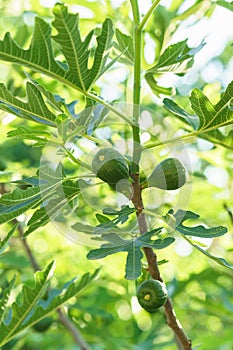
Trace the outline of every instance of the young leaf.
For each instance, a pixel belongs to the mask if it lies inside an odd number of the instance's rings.
[[[227,133],[225,134],[220,131],[221,130],[216,129],[214,130],[207,132],[209,133],[204,133],[201,135],[200,135],[202,138],[207,140],[215,144],[218,144],[224,147],[231,149],[233,149],[233,130],[231,130]]]
[[[100,76],[105,68],[105,66],[108,56],[107,50],[111,47],[111,41],[114,33],[112,21],[110,19],[106,19],[102,26],[101,34],[97,38],[97,47],[95,51],[93,63],[91,68],[88,68],[88,63],[90,55],[89,45],[94,33],[93,29],[82,42],[79,29],[79,19],[78,15],[68,14],[67,7],[61,4],[56,4],[53,11],[55,18],[53,25],[57,30],[57,35],[52,38],[60,44],[61,50],[65,57],[67,65],[65,77],[67,79],[77,86],[83,91],[87,91]]]
[[[80,232],[95,236],[92,238],[96,240],[98,239],[99,241],[99,238],[95,237],[104,233],[110,233],[108,232],[115,233],[120,236],[122,236],[126,235],[127,231],[126,233],[123,229],[119,228],[112,223],[112,221],[110,221],[105,223],[104,223],[97,226],[92,226],[78,222],[73,225],[72,226],[73,229],[79,232]]]
[[[143,257],[143,253],[142,253],[141,249],[138,248],[136,244],[132,244],[128,247],[127,252],[128,252],[127,257],[125,271],[125,278],[129,280],[133,280],[137,278],[141,275],[141,261]]]
[[[26,185],[25,184],[35,187],[40,185],[40,182],[38,178],[36,177],[27,177],[29,178],[24,178],[19,180],[11,181],[13,183],[22,184]]]
[[[91,68],[88,68],[88,63],[90,56],[90,52],[88,48],[91,39],[94,34],[93,29],[82,42],[79,30],[78,15],[68,14],[67,7],[62,4],[56,4],[53,11],[55,18],[53,24],[57,30],[57,34],[53,39],[60,43],[61,50],[65,57],[66,63],[55,61],[51,37],[51,25],[40,18],[35,18],[35,25],[30,47],[26,50],[18,46],[8,32],[0,43],[0,60],[11,62],[28,67],[33,71],[37,71],[76,89],[82,92],[87,91],[101,75],[107,67],[106,63],[108,56],[108,51],[111,45],[111,40],[114,33],[112,21],[108,19],[103,23],[101,32],[97,39],[97,44]],[[8,98],[12,99],[11,95],[6,97]],[[34,89],[39,93],[34,85]]]
[[[199,118],[199,126],[198,130],[204,132],[202,131],[207,131],[213,129],[217,129],[223,126],[225,126],[233,123],[233,109],[231,104],[233,99],[233,80],[228,86],[222,97],[219,102],[215,105],[212,104],[206,96],[205,96],[201,90],[197,89],[193,89],[190,99],[192,108],[196,114]]]
[[[34,178],[25,180],[32,186],[37,185],[34,187],[30,187],[25,190],[17,188],[11,193],[4,194],[0,199],[0,224],[12,220],[29,209],[38,206],[41,202],[46,203],[56,199],[57,209],[68,203],[76,196],[80,193],[80,188],[84,188],[87,182],[80,180],[76,184],[63,177],[61,164],[54,170],[46,166],[40,167],[40,176],[39,180]],[[41,219],[41,224],[47,223],[48,217],[47,212],[43,211],[44,216]],[[37,225],[39,217],[36,213],[36,218],[33,218],[33,225]]]
[[[197,237],[208,238],[212,238],[224,235],[226,232],[227,234],[227,228],[222,226],[215,227],[211,228],[207,228],[201,225],[196,226],[192,227],[186,226],[183,223],[184,221],[189,220],[195,220],[201,217],[197,214],[190,211],[187,211],[179,210],[174,214],[173,210],[171,209],[168,213],[173,215],[176,220],[176,224],[175,229],[177,231],[183,235],[195,236]]]
[[[205,44],[201,43],[198,47],[194,48],[189,48],[187,44],[188,39],[171,45],[163,52],[155,66],[154,66],[147,71],[147,73],[157,74],[167,72],[172,72],[176,74],[181,74],[185,73],[187,68],[189,67],[189,63],[192,62],[193,57],[197,53],[202,49]]]
[[[131,65],[135,64],[134,63],[134,48],[133,41],[132,37],[122,33],[119,29],[116,29],[116,35],[117,43],[114,44],[115,48],[121,53],[122,53],[125,58],[126,62]]]
[[[118,235],[114,233],[104,234],[102,235],[102,239],[111,243],[104,243],[99,249],[92,250],[87,254],[87,258],[92,260],[95,259],[101,259],[107,256],[120,252],[127,252],[126,267],[126,271],[125,278],[130,280],[135,279],[139,277],[141,273],[141,260],[143,256],[141,249],[143,247],[149,247],[155,249],[161,249],[165,248],[174,242],[174,238],[170,237],[163,239],[152,240],[151,238],[155,235],[160,233],[161,229],[157,228],[158,229],[153,230],[135,238],[128,240],[123,239]]]
[[[210,102],[208,98],[204,95],[202,91],[198,89],[193,89],[190,99],[191,105],[193,110],[196,114],[191,114],[187,112],[170,99],[164,99],[164,103],[166,108],[176,116],[179,118],[181,117],[187,123],[195,129],[197,135],[206,139],[220,144],[227,147],[232,147],[233,142],[232,139],[232,131],[230,131],[228,135],[224,136],[218,129],[224,126],[233,124],[233,109],[232,105],[233,97],[233,80],[228,86],[222,97],[218,103],[214,105]]]
[[[135,208],[132,208],[128,206],[123,206],[122,205],[121,210],[116,210],[112,208],[104,208],[102,213],[111,216],[117,216],[117,218],[114,218],[112,221],[115,225],[119,223],[124,223],[128,220],[130,215],[134,213],[135,213]]]
[[[157,63],[151,68],[146,72],[145,77],[153,92],[159,96],[159,94],[171,94],[173,88],[164,88],[164,90],[158,85],[153,75],[157,76],[162,73],[171,72],[176,74],[181,75],[185,74],[188,68],[190,68],[193,64],[193,58],[196,53],[201,50],[205,43],[201,43],[198,47],[194,48],[189,48],[187,44],[188,39],[171,45],[167,48],[165,50],[159,58]]]
[[[191,114],[186,111],[175,103],[173,100],[166,98],[163,101],[164,105],[166,108],[167,109],[178,117],[179,117],[187,123],[195,130],[197,130],[199,126],[199,119],[195,114]]]
[[[233,1],[229,2],[223,0],[219,0],[215,2],[217,3],[216,4],[221,6],[231,11],[233,11]]]
[[[192,241],[192,240],[187,237],[184,238],[196,249],[205,255],[209,258],[217,263],[219,263],[218,264],[231,269],[233,270],[233,265],[229,263],[224,259],[219,257],[214,256],[210,253],[203,249],[197,244]]]
[[[62,112],[64,112],[64,107],[67,111],[69,104],[68,106],[65,102],[65,99],[59,96],[60,95],[55,95],[51,92],[47,90],[35,80],[27,73],[25,73],[27,77],[29,80],[40,93],[44,96],[45,100],[45,102],[49,104],[53,109],[61,113]],[[77,103],[77,101],[74,102]],[[74,103],[73,101],[72,104]]]

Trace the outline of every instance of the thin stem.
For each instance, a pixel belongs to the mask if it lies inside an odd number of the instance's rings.
[[[91,171],[92,171],[92,167],[85,163],[81,161],[75,157],[74,156],[65,146],[61,145],[61,147],[73,161],[74,163],[78,164],[78,165],[83,167]]]
[[[130,0],[132,10],[133,14],[134,23],[135,25],[139,25],[140,21],[140,15],[139,11],[138,2],[137,0]]]
[[[138,125],[140,114],[140,104],[141,82],[141,52],[142,40],[141,31],[138,31],[138,26],[140,22],[140,16],[138,4],[138,0],[131,0],[131,5],[133,14],[134,22],[134,47],[135,51],[134,68],[134,76],[133,97],[133,101],[134,105],[133,110],[133,118],[137,125],[132,125],[133,140],[134,144],[133,149],[133,154],[132,173],[135,174],[139,172],[139,164],[141,155],[140,134],[140,128]],[[138,180],[139,182],[139,177]]]
[[[174,138],[162,141],[160,141],[153,143],[143,144],[144,148],[149,149],[150,149],[161,146],[175,142],[180,141],[191,138],[198,136],[202,132],[194,131],[187,134],[180,136],[178,136]]]
[[[139,26],[138,25],[138,30],[141,31],[142,31],[142,30],[144,27],[146,23],[157,6],[159,4],[160,0],[155,0],[153,4],[152,4],[150,8],[143,18]]]
[[[60,321],[69,331],[71,333],[76,344],[78,344],[81,350],[90,350],[90,348],[88,344],[86,343],[78,329],[75,326],[65,314],[63,310],[62,309],[58,309],[57,312],[59,316]]]
[[[134,121],[126,116],[126,115],[122,113],[118,110],[115,108],[110,104],[103,100],[99,97],[92,94],[88,92],[83,92],[84,95],[89,98],[101,104],[108,109],[125,121],[130,125],[136,125],[135,121]]]

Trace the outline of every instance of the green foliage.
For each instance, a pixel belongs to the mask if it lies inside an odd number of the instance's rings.
[[[8,242],[14,233],[18,226],[18,224],[15,224],[12,229],[11,229],[3,240],[0,240],[0,253],[4,251],[4,250],[8,244]]]
[[[1,108],[8,112],[16,114],[19,117],[28,119],[33,120],[40,123],[45,124],[52,126],[56,126],[55,125],[54,121],[56,117],[47,107],[42,97],[41,93],[37,90],[35,86],[28,82],[27,85],[27,95],[28,103],[21,101],[14,97],[8,89],[2,84],[0,86],[0,94]]]
[[[0,89],[0,107],[3,116],[0,152],[0,222],[2,230],[0,241],[0,346],[4,349],[61,349],[73,347],[72,341],[56,320],[43,335],[26,330],[48,320],[51,324],[51,314],[63,305],[67,307],[67,315],[95,350],[118,347],[124,349],[150,349],[154,347],[164,350],[176,348],[175,342],[165,323],[164,315],[157,311],[153,316],[137,309],[134,284],[150,277],[151,266],[147,266],[144,255],[145,248],[153,249],[157,255],[159,268],[166,279],[169,294],[196,348],[199,342],[207,350],[224,348],[232,350],[232,279],[230,274],[232,269],[231,217],[232,195],[232,156],[229,149],[233,149],[232,110],[233,82],[226,84],[224,78],[217,84],[205,84],[203,76],[193,67],[196,83],[181,78],[192,68],[197,53],[205,46],[203,41],[193,49],[183,37],[177,41],[174,35],[180,27],[184,33],[188,21],[198,24],[200,18],[210,18],[217,4],[232,11],[232,3],[224,1],[208,2],[196,1],[187,9],[188,2],[173,0],[168,9],[154,1],[148,12],[140,16],[136,1],[124,2],[118,5],[108,0],[104,2],[82,0],[78,3],[87,13],[72,14],[73,0],[67,0],[67,6],[59,3],[51,10],[32,0],[27,13],[19,3],[20,13],[12,17],[12,0],[1,3],[1,31],[9,30],[0,42],[0,58],[2,62]],[[131,174],[130,183],[139,193],[143,187],[142,201],[131,192],[126,196],[96,179],[97,171],[91,166],[96,147],[118,149],[127,157],[125,180]],[[152,174],[156,164],[169,157],[185,158],[186,151],[189,158],[183,160],[190,176],[183,178],[181,191],[173,180],[172,189],[178,190],[168,194],[165,188],[146,188],[146,174]],[[51,264],[44,270],[36,273],[34,287],[29,287],[30,264],[25,255],[25,250],[31,262],[34,256],[44,266],[55,256],[58,263],[57,273],[50,284]],[[78,235],[67,238],[88,245],[94,243],[94,249],[68,243],[55,232],[52,222],[63,225],[64,236],[71,228]],[[181,95],[175,86],[160,83],[159,78],[173,72],[184,85]],[[96,266],[96,261],[106,257],[109,263],[104,265],[101,279],[94,282],[98,270],[91,275],[87,271]],[[217,59],[225,70],[232,55],[230,45]],[[179,253],[179,237],[193,249],[192,253],[185,249]],[[133,108],[107,102],[115,99],[119,102],[135,101]],[[154,56],[148,60],[147,52],[148,44],[154,46]],[[91,285],[81,299],[75,298],[87,285]],[[138,106],[142,102],[150,112],[140,113]],[[50,153],[50,147],[55,147],[59,162]],[[173,99],[163,99],[165,109],[161,106],[164,95],[176,95]],[[191,189],[193,179],[192,197],[190,203],[186,195]],[[141,218],[144,214],[147,228],[143,230]],[[49,162],[41,163],[43,151]],[[230,202],[228,212],[223,207],[224,202]],[[218,335],[219,343],[212,339],[213,333]],[[207,252],[205,239],[212,243]],[[198,211],[210,227],[202,223]],[[73,279],[82,270],[84,276]],[[126,264],[120,253],[126,253]],[[18,285],[22,281],[23,287],[20,293]],[[71,280],[64,284],[63,277],[67,280],[67,275]],[[209,268],[211,261],[218,263]],[[10,123],[12,115],[18,117]],[[127,280],[122,279],[123,269]],[[139,173],[143,175],[136,184]],[[209,141],[203,144],[199,138]],[[16,269],[21,271],[14,277]]]
[[[186,226],[182,223],[187,220],[197,220],[200,216],[190,211],[186,212],[182,210],[178,210],[174,215],[172,208],[168,213],[168,219],[171,213],[174,217],[176,222],[175,225],[175,230],[181,234],[191,245],[206,256],[219,264],[228,268],[233,269],[233,265],[232,265],[222,258],[216,257],[211,254],[201,247],[203,244],[196,242],[186,236],[200,237],[203,238],[212,238],[221,236],[227,233],[227,228],[222,226],[207,228],[201,225],[195,226]]]
[[[115,43],[115,47],[124,57],[125,55],[125,62],[131,65],[135,64],[134,63],[134,55],[135,57],[134,50],[133,41],[132,37],[129,36],[123,33],[118,29],[116,29],[116,36],[117,42]]]
[[[57,4],[54,8],[54,14],[55,18],[53,25],[57,31],[57,35],[52,38],[58,42],[66,60],[66,63],[55,60],[54,55],[51,38],[51,25],[39,18],[36,18],[34,32],[29,49],[25,50],[17,45],[8,32],[0,43],[0,59],[6,61],[13,62],[28,67],[33,70],[47,75],[82,92],[87,91],[93,84],[114,62],[114,60],[106,65],[106,63],[113,33],[113,26],[111,20],[107,19],[103,24],[101,33],[97,38],[97,46],[93,60],[92,68],[88,67],[90,55],[90,51],[88,47],[94,34],[93,30],[89,33],[83,43],[81,39],[78,24],[78,15],[68,14],[67,7],[61,4]],[[38,122],[54,126],[55,115],[46,107],[39,89],[30,83],[27,84],[28,103],[21,102],[12,95],[2,83],[0,93],[1,108],[22,117],[26,117]]]
[[[204,44],[200,44],[198,47],[190,49],[187,44],[188,39],[183,41],[175,44],[170,45],[161,55],[158,60],[155,66],[151,67],[146,73],[145,77],[152,90],[155,94],[159,96],[161,94],[169,95],[173,94],[173,88],[166,88],[158,86],[154,79],[154,75],[157,76],[162,73],[171,72],[180,75],[186,74],[187,69],[191,67],[194,61],[193,58],[196,53],[202,48]]]
[[[228,86],[221,99],[216,105],[213,105],[203,93],[203,92],[198,89],[193,89],[190,99],[192,108],[199,118],[199,124],[198,131],[203,131],[201,132],[207,131],[213,129],[217,129],[223,126],[225,126],[233,123],[233,114],[231,106],[233,97],[233,81]]]
[[[200,245],[201,244],[197,244],[191,240],[186,237],[185,239],[194,247],[199,251],[220,265],[221,265],[230,269],[233,269],[233,265],[229,263],[224,259],[219,257],[214,256],[207,251],[201,248]]]
[[[3,195],[0,199],[0,223],[4,223],[13,219],[20,215],[30,208],[37,205],[41,202],[40,187],[34,187],[32,188],[30,187],[24,190],[17,188],[11,193],[7,193]]]
[[[89,45],[95,31],[91,31],[86,37],[84,41],[81,40],[78,21],[78,15],[69,14],[65,5],[58,4],[54,7],[53,11],[55,18],[53,25],[56,29],[58,34],[53,39],[58,42],[66,59],[66,64],[61,64],[63,68],[66,72],[64,78],[70,81],[74,85],[86,92],[93,84],[104,72],[107,68],[106,63],[108,56],[106,52],[111,46],[111,42],[113,34],[113,25],[111,19],[106,19],[102,26],[101,34],[97,38],[97,46],[93,60],[92,68],[88,68],[88,61],[90,56]]]
[[[27,328],[35,324],[39,321],[43,319],[49,314],[61,306],[71,298],[75,296],[91,282],[97,276],[98,270],[93,275],[87,274],[83,275],[80,281],[72,281],[64,286],[61,291],[55,293],[50,291],[46,300],[43,300],[44,295],[48,292],[49,284],[54,263],[52,262],[42,271],[35,273],[35,284],[33,289],[26,285],[23,286],[22,291],[18,297],[21,301],[14,301],[10,307],[10,316],[5,321],[2,315],[2,322],[0,325],[1,336],[0,334],[0,346],[2,346],[21,332]],[[5,308],[8,298],[5,298],[3,307]],[[11,289],[12,291],[13,284],[11,284]],[[9,289],[7,291],[9,294]]]
[[[176,230],[180,233],[184,235],[197,236],[197,237],[208,238],[212,238],[224,235],[227,231],[227,228],[225,227],[220,226],[212,228],[207,228],[201,225],[200,225],[193,227],[186,226],[182,223],[187,220],[195,220],[197,219],[201,216],[190,211],[186,212],[182,210],[178,210],[174,215],[173,210],[169,210],[169,214],[171,214],[175,217],[176,221]]]
[[[229,10],[233,11],[233,2],[228,2],[223,0],[220,0],[216,1],[217,4]]]
[[[214,105],[210,102],[208,98],[204,95],[202,91],[198,89],[193,90],[190,98],[191,106],[196,115],[191,114],[184,110],[173,101],[168,99],[164,99],[164,104],[167,109],[172,112],[176,116],[183,119],[187,123],[195,130],[195,134],[206,139],[220,144],[227,147],[232,147],[232,130],[226,135],[222,134],[219,128],[229,125],[233,123],[233,114],[231,105],[233,97],[233,81],[228,86],[222,97],[218,103]]]
[[[110,243],[102,244],[100,248],[95,250],[90,251],[87,256],[88,259],[101,259],[107,256],[120,252],[127,252],[126,271],[125,278],[129,279],[129,280],[138,278],[141,273],[141,260],[143,256],[141,249],[143,247],[148,247],[154,249],[163,249],[167,247],[174,242],[174,238],[170,237],[167,237],[163,239],[152,239],[153,235],[157,235],[162,231],[159,228],[152,231],[146,233],[141,236],[136,237],[129,240],[123,239],[114,233],[102,234],[101,239]]]

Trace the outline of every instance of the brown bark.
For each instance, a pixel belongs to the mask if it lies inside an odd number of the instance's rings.
[[[165,302],[164,308],[166,316],[167,324],[173,331],[176,337],[176,340],[183,350],[192,350],[192,345],[191,341],[188,337],[183,329],[181,324],[176,315],[172,305],[170,298],[168,298],[166,304]],[[138,173],[131,175],[133,182],[133,194],[131,199],[137,212],[137,216],[140,234],[145,234],[148,230],[145,214],[143,212],[144,207],[141,192],[142,194],[142,189],[140,183],[140,178]],[[163,282],[159,269],[157,262],[157,257],[153,250],[148,247],[144,247],[143,250],[147,260],[148,264],[148,268],[149,272],[153,279]]]

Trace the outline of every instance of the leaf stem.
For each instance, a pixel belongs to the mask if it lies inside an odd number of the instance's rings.
[[[124,114],[122,113],[111,105],[99,97],[90,93],[90,92],[81,91],[86,97],[91,99],[101,104],[108,109],[125,121],[130,125],[137,125],[137,123],[133,120],[129,118]]]
[[[200,133],[197,131],[193,131],[195,132],[190,132],[189,134],[181,135],[183,136],[178,136],[174,138],[162,141],[158,141],[154,143],[143,144],[144,148],[149,149],[161,146],[178,141],[183,141],[181,140],[192,138],[198,136]]]
[[[133,14],[133,17],[135,25],[139,25],[140,21],[140,15],[139,11],[138,0],[130,0],[132,10]]]
[[[143,18],[139,26],[138,25],[138,30],[141,31],[142,31],[142,30],[144,27],[146,23],[157,6],[159,4],[160,0],[155,0],[148,11]]]
[[[92,171],[92,167],[76,158],[64,145],[61,145],[61,147],[70,158],[71,159],[72,159],[74,163],[78,164],[78,165],[87,169],[91,171]]]

